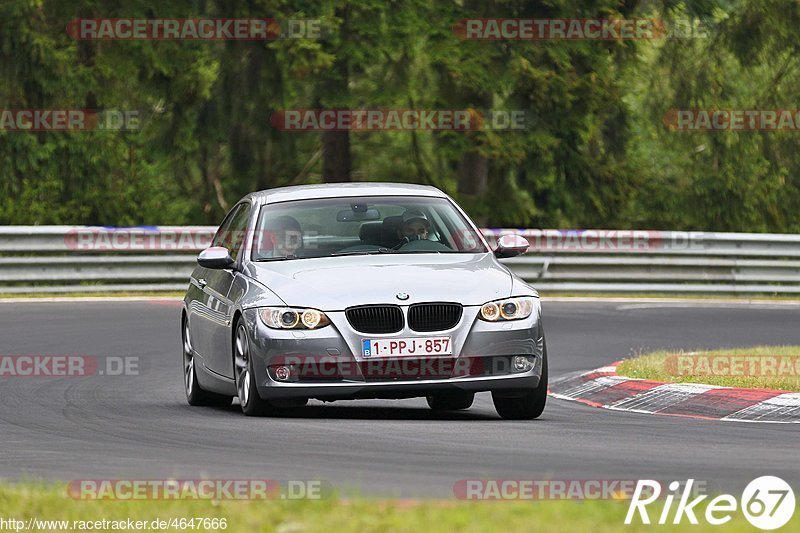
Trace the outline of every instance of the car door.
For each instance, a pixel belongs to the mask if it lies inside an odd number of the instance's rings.
[[[232,379],[231,350],[231,323],[233,311],[233,303],[229,297],[230,290],[237,272],[234,268],[222,269],[209,269],[200,267],[196,272],[196,278],[191,281],[202,289],[202,296],[198,299],[192,335],[196,351],[200,354],[207,369],[215,373]],[[212,246],[220,246],[228,249],[232,257],[239,262],[245,236],[249,221],[251,210],[249,203],[245,202],[234,207],[218,230],[212,242]]]
[[[210,276],[213,271],[198,264],[195,268],[190,279],[190,287],[189,291],[191,298],[188,309],[190,334],[195,354],[202,362],[204,366],[208,367],[209,357],[213,350],[211,340],[214,329],[212,312],[209,306],[209,293],[205,290]],[[240,210],[239,204],[228,212],[212,240],[211,246],[218,246],[222,241],[222,236],[228,233],[235,214]]]
[[[243,245],[250,220],[251,208],[249,203],[241,203],[239,209],[232,218],[229,230],[226,234],[221,235],[220,244],[229,250],[231,256],[235,261],[234,268],[210,270],[205,291],[208,297],[208,305],[214,319],[211,323],[212,330],[210,341],[211,352],[207,363],[210,370],[226,377],[233,378],[231,359],[232,355],[231,342],[232,337],[231,333],[234,304],[230,297],[231,288],[236,275],[240,275],[237,270],[237,265],[241,264],[241,256],[244,252]]]

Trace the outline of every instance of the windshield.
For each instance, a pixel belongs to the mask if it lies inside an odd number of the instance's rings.
[[[447,199],[420,197],[383,197],[377,196],[303,200],[266,205],[262,208],[256,228],[252,257],[256,261],[348,255],[389,253],[480,253],[488,251],[480,238],[465,219]]]

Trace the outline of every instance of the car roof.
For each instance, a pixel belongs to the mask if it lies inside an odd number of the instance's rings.
[[[251,193],[245,197],[259,204],[265,204],[305,199],[330,198],[360,196],[418,196],[446,198],[447,195],[435,187],[415,184],[364,182],[354,183],[334,183],[292,186],[269,189]]]

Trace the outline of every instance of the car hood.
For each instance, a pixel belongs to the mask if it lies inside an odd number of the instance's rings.
[[[496,262],[490,253],[478,254],[424,254],[347,256],[251,263],[251,273],[257,281],[265,285],[288,305],[312,307],[327,311],[337,311],[356,305],[386,303],[405,305],[421,302],[442,301],[460,302],[464,305],[481,305],[485,302],[510,296],[512,281],[510,273]],[[408,299],[402,301],[396,297],[400,293],[408,294]]]

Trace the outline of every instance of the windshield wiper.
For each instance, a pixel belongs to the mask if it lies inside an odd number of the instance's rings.
[[[337,256],[360,255],[369,255],[389,253],[397,253],[397,252],[386,247],[375,250],[358,250],[338,252],[334,252],[329,255],[333,256]]]
[[[401,247],[397,252],[401,254],[417,254],[426,253],[449,254],[467,254],[486,253],[484,252],[471,251],[451,250],[413,250],[403,251]]]
[[[260,262],[277,261],[288,260],[297,259],[296,255],[291,254],[290,255],[274,257],[266,258],[260,258],[255,260],[255,262]]]

